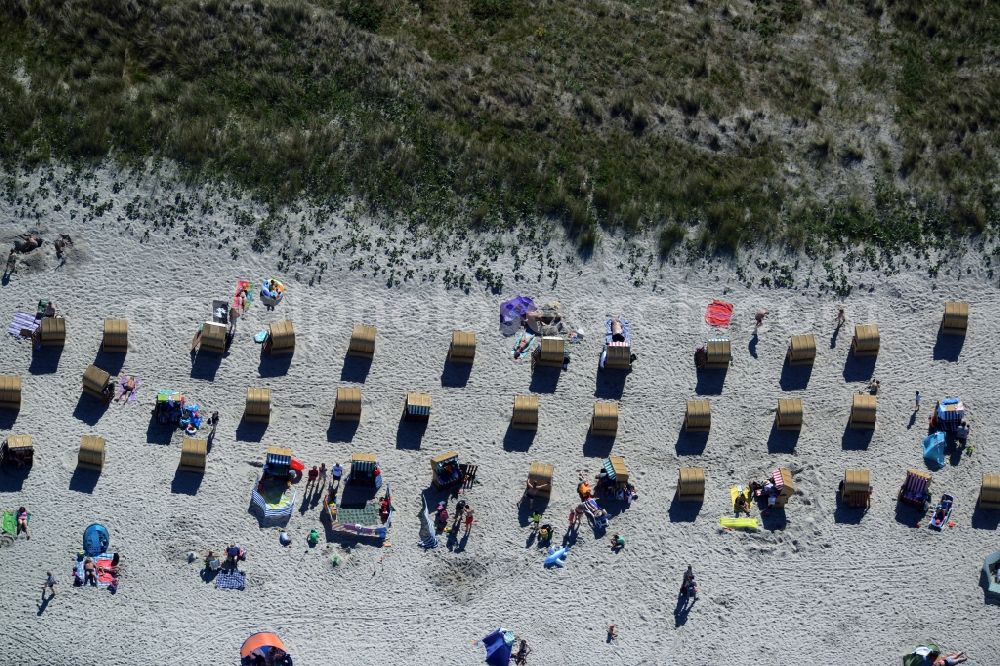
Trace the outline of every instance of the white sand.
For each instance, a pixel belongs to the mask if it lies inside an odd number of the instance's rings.
[[[145,222],[114,222],[137,191],[151,197],[148,182],[133,183],[113,197],[107,171],[88,186],[117,205],[98,222],[81,222],[55,191],[33,203],[0,203],[0,237],[6,239],[34,224],[45,234],[70,233],[78,241],[67,264],[59,269],[50,244],[31,258],[0,291],[4,321],[47,296],[55,299],[68,322],[68,341],[54,372],[32,361],[30,344],[4,336],[0,371],[24,376],[24,405],[11,431],[35,436],[36,463],[20,489],[0,475],[0,505],[31,508],[33,538],[0,552],[0,652],[19,664],[118,664],[158,663],[235,664],[242,641],[255,630],[275,630],[301,664],[481,663],[483,652],[472,643],[500,624],[530,641],[533,663],[712,664],[889,664],[928,638],[970,654],[970,664],[998,664],[997,607],[984,604],[979,572],[984,555],[998,548],[994,519],[972,520],[982,472],[1000,470],[1000,457],[990,441],[1000,424],[997,383],[1000,294],[978,268],[931,280],[922,272],[851,278],[874,285],[847,298],[848,326],[832,349],[829,343],[836,300],[812,289],[746,289],[728,266],[664,267],[640,287],[630,286],[609,239],[588,263],[563,264],[557,287],[532,275],[495,296],[474,285],[469,294],[417,279],[390,290],[380,278],[349,271],[346,252],[330,259],[323,283],[310,286],[284,271],[290,294],[273,314],[254,304],[212,380],[193,375],[187,345],[214,298],[229,298],[237,276],[259,279],[275,270],[277,254],[250,252],[251,231],[236,228],[228,207],[188,214],[233,240],[220,249],[200,230],[185,242],[155,229],[141,242]],[[611,524],[629,543],[616,555],[584,525],[563,569],[546,570],[516,510],[531,460],[556,464],[556,490],[547,515],[561,541],[579,470],[595,473],[608,447],[585,443],[592,401],[610,390],[595,368],[605,315],[621,312],[631,319],[638,361],[623,385],[620,432],[612,450],[626,457],[642,497]],[[375,451],[394,490],[396,509],[390,548],[332,543],[309,550],[303,537],[320,524],[318,505],[295,512],[288,528],[296,541],[287,549],[247,511],[250,488],[269,444],[289,445],[307,464],[345,462],[353,451]],[[510,341],[497,332],[498,304],[519,291],[544,301],[559,298],[568,317],[588,334],[552,391],[541,391],[540,429],[527,450],[518,435],[504,446],[513,395],[533,389],[530,363],[509,358]],[[920,441],[935,399],[959,393],[970,410],[976,454],[934,473],[933,494],[955,494],[954,528],[938,533],[897,521],[896,493],[908,467],[923,469]],[[478,518],[465,550],[418,548],[420,494],[429,484],[428,458],[451,447],[480,466],[478,484],[466,494]],[[712,403],[713,428],[702,453],[690,453],[679,433],[685,400],[697,394],[691,350],[708,336],[703,310],[714,296],[735,302],[732,366]],[[147,441],[151,405],[157,388],[176,388],[223,417],[206,473],[194,495],[185,477],[174,487],[181,433],[167,445]],[[110,406],[93,425],[75,417],[83,369],[96,357],[103,317],[128,317],[131,344],[123,370],[142,377],[139,405]],[[797,488],[783,527],[750,533],[720,532],[717,518],[728,513],[729,485],[761,477],[780,464],[792,468]],[[878,322],[883,342],[873,374],[882,380],[877,429],[864,449],[845,430],[851,396],[863,381],[844,381],[852,324]],[[350,442],[331,442],[331,415],[352,321],[378,325],[377,354],[363,385],[364,415]],[[69,574],[84,529],[92,520],[104,523],[127,566],[118,593],[71,587]],[[223,548],[231,540],[248,548],[246,591],[223,591],[204,583],[186,553]],[[253,332],[283,317],[295,321],[298,346],[287,374],[262,378]],[[870,468],[875,489],[871,510],[857,523],[835,521],[835,491],[845,468]],[[956,362],[933,358],[943,301],[953,296],[971,302],[971,330]],[[815,332],[820,349],[806,389],[783,392],[779,378],[789,335]],[[445,351],[453,328],[471,328],[479,333],[477,360],[465,387],[442,386]],[[418,451],[396,445],[401,403],[406,390],[430,391],[435,409]],[[272,386],[276,413],[260,441],[242,441],[237,433],[247,386]],[[670,510],[678,466],[706,468],[707,498],[693,522]],[[767,444],[778,397],[802,396],[806,422],[793,450]],[[91,432],[108,439],[107,463],[92,492],[73,481],[80,436]],[[703,595],[678,627],[673,613],[682,570],[690,562]],[[40,613],[38,599],[47,568],[60,578],[59,595]],[[756,308],[771,310],[752,357],[748,344]],[[344,221],[331,220],[316,240],[347,232]],[[910,428],[913,391],[922,392],[925,405]],[[605,628],[614,621],[622,633],[616,644],[605,643]],[[402,258],[401,265],[425,270],[437,261]],[[821,268],[803,257],[796,281]],[[84,400],[79,415],[93,421],[93,403]],[[344,559],[339,569],[327,561],[335,551]],[[41,221],[25,221],[35,204]],[[169,184],[154,194],[172,198]]]

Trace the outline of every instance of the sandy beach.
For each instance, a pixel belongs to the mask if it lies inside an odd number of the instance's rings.
[[[792,267],[793,288],[763,288],[755,264],[718,260],[660,263],[607,236],[589,259],[568,256],[556,233],[547,244],[556,259],[509,252],[524,240],[469,238],[426,254],[435,237],[399,226],[389,231],[370,221],[303,208],[271,231],[271,244],[258,252],[243,220],[264,214],[242,198],[138,178],[115,189],[116,174],[100,170],[79,190],[45,191],[38,173],[0,203],[0,239],[35,229],[46,239],[69,233],[75,242],[61,265],[50,241],[24,258],[0,293],[3,318],[34,310],[39,299],[53,299],[67,324],[65,348],[33,354],[31,342],[4,335],[0,372],[23,377],[23,408],[0,434],[32,434],[36,459],[28,477],[0,474],[0,509],[30,508],[32,537],[0,551],[0,654],[23,665],[237,664],[241,642],[254,631],[275,631],[299,664],[477,664],[484,659],[478,640],[500,625],[529,642],[532,664],[891,664],[926,640],[969,653],[969,664],[1000,664],[995,632],[999,607],[985,603],[979,575],[984,556],[998,549],[997,515],[974,511],[983,472],[1000,472],[1000,456],[990,441],[1000,425],[997,375],[1000,291],[977,257],[943,259],[935,276],[916,265],[886,273],[849,271],[853,291],[842,299],[822,288],[823,260],[760,251]],[[306,465],[346,463],[354,452],[376,453],[396,506],[387,546],[325,535],[318,503],[298,492],[287,549],[247,508],[267,446],[288,446]],[[561,544],[580,475],[593,476],[609,452],[625,457],[640,496],[599,539],[584,522],[562,568],[548,569],[518,506],[532,460],[555,465],[554,490],[544,518]],[[968,409],[975,454],[951,457],[933,475],[932,494],[954,494],[953,527],[937,532],[895,500],[908,468],[926,470],[920,446],[934,402],[959,395]],[[518,294],[555,302],[583,334],[565,371],[533,373],[529,359],[512,359],[513,340],[498,332],[499,303]],[[479,467],[477,482],[461,494],[476,511],[469,539],[427,550],[418,546],[423,493],[430,485],[430,457],[451,449]],[[231,350],[217,363],[189,356],[191,336],[210,315],[212,299],[229,299],[238,277],[283,280],[288,294],[273,312],[254,302],[241,320]],[[221,418],[204,476],[177,473],[181,431],[165,440],[150,423],[154,398],[160,389],[178,390]],[[81,374],[96,358],[105,317],[129,319],[129,353],[111,370],[141,377],[137,402],[100,409],[81,393]],[[757,532],[721,530],[718,517],[732,514],[729,487],[767,476],[779,466],[791,469],[796,490],[781,519],[766,516]],[[125,566],[117,591],[73,587],[70,575],[86,526],[102,522]],[[704,322],[705,307],[715,298],[733,303],[732,364],[723,379],[699,378],[691,353],[716,332]],[[200,578],[201,555],[234,542],[247,549],[245,591],[219,590]],[[636,362],[628,376],[598,371],[605,319],[620,314],[630,319]],[[470,250],[489,254],[489,242],[506,242],[489,265],[506,279],[497,293],[477,281],[450,289],[439,270],[467,265]],[[872,471],[872,506],[864,515],[838,510],[835,493],[846,468]],[[295,322],[296,351],[286,365],[261,357],[254,333],[283,318]],[[853,394],[879,378],[877,427],[869,437],[846,428]],[[445,367],[445,356],[454,329],[477,332],[477,357],[466,379]],[[790,335],[814,333],[818,352],[812,371],[792,378],[782,364]],[[597,399],[620,400],[620,426],[614,442],[588,438],[591,409]],[[80,437],[90,433],[107,439],[107,460],[97,481],[76,471]],[[271,387],[274,413],[266,429],[241,425],[247,387]],[[330,421],[337,387],[362,387],[362,419],[354,430]],[[963,343],[937,336],[945,300],[968,301],[971,321]],[[353,323],[377,325],[376,351],[371,366],[344,361]],[[701,506],[673,502],[679,467],[705,468],[706,498]],[[712,430],[702,441],[681,433],[686,400],[698,397],[711,400]],[[508,429],[513,397],[539,394],[539,427],[534,437]],[[423,434],[399,422],[406,391],[430,392],[434,410]],[[870,365],[849,360],[853,326],[878,323],[882,349]],[[797,436],[771,430],[778,400],[801,397],[805,423]],[[692,564],[702,593],[689,612],[675,613],[682,572]],[[48,569],[59,579],[56,597],[41,607],[39,594]],[[93,191],[115,206],[99,213],[80,203]],[[330,252],[354,235],[375,249]],[[846,305],[847,325],[833,337],[837,303]],[[770,312],[755,340],[752,314],[760,307]],[[614,532],[627,539],[621,553],[608,547]],[[304,539],[314,527],[324,536],[314,549]],[[388,261],[378,239],[401,251]],[[606,628],[614,623],[621,635],[607,642]],[[914,415],[914,391],[924,398]]]

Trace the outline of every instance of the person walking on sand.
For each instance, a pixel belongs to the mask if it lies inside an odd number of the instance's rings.
[[[767,309],[757,309],[755,316],[755,332],[762,324],[765,318],[769,313]]]
[[[325,485],[327,477],[327,469],[325,463],[321,463],[318,473],[318,482],[320,489]]]
[[[837,309],[837,314],[835,320],[835,330],[839,330],[845,323],[846,318],[845,315],[845,310],[843,305],[839,305]]]
[[[919,412],[920,408],[920,403],[921,399],[920,392],[916,390],[915,395],[915,404],[914,413],[915,413]]]
[[[690,596],[697,600],[698,596],[698,590],[692,567],[690,564],[685,571],[680,592],[681,596]]]
[[[54,597],[56,593],[56,586],[57,582],[51,571],[47,571],[47,577],[43,585],[42,596],[44,602],[46,591],[51,589],[50,599]]]
[[[340,462],[336,462],[331,470],[331,488],[334,484],[339,487],[343,471],[343,469],[339,463]]]
[[[313,465],[311,469],[308,472],[308,479],[305,488],[307,490],[314,484],[318,482],[319,470],[317,466]]]
[[[474,522],[473,511],[471,508],[467,508],[464,521],[465,527],[464,535],[467,536],[470,534],[473,523]]]

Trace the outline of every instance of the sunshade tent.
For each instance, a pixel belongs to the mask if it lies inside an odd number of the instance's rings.
[[[270,652],[277,649],[287,653],[287,649],[284,643],[276,634],[269,632],[258,632],[248,637],[243,644],[240,651],[241,659],[248,660],[255,650],[266,659]]]
[[[512,655],[514,637],[512,633],[501,628],[498,628],[482,639],[482,643],[485,649],[485,662],[491,666],[508,666]]]
[[[92,557],[99,555],[107,551],[109,543],[109,533],[106,527],[101,524],[95,523],[90,525],[85,529],[83,537],[83,549],[86,555]]]
[[[990,597],[1000,598],[1000,583],[997,579],[997,568],[1000,561],[1000,551],[996,551],[987,556],[983,565],[983,571],[986,576],[988,584],[986,592]]]

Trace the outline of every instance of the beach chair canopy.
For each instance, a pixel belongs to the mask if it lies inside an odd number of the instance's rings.
[[[432,404],[432,396],[426,393],[410,392],[406,394],[405,408],[406,416],[410,418],[425,419],[430,416]]]
[[[183,471],[204,472],[206,468],[206,462],[208,447],[208,440],[183,437],[179,467]]]
[[[353,327],[352,333],[348,349],[348,355],[372,359],[375,351],[375,342],[377,331],[375,326],[355,323]]]
[[[803,413],[802,400],[798,398],[790,399],[779,399],[776,417],[777,427],[780,429],[792,429],[797,430],[801,428],[803,420]]]
[[[548,498],[551,495],[554,466],[553,465],[535,461],[529,465],[527,492],[529,496]]]
[[[720,339],[709,339],[706,344],[706,352],[705,367],[709,369],[714,369],[728,368],[732,358],[731,351],[731,343],[729,339]]]
[[[810,364],[815,360],[816,354],[816,344],[814,335],[810,334],[806,335],[793,335],[790,340],[786,356],[789,363],[793,365],[800,364]]]
[[[354,481],[370,479],[374,478],[378,465],[377,459],[374,454],[358,453],[352,454],[351,463],[350,478]]]
[[[526,429],[537,429],[538,421],[539,397],[536,395],[519,395],[514,397],[513,409],[511,423],[513,428]]]
[[[928,494],[928,490],[932,480],[931,475],[912,469],[907,471],[907,476],[901,489],[899,498],[904,501],[922,503]]]
[[[285,645],[277,635],[269,632],[258,632],[248,637],[243,644],[241,648],[240,653],[242,659],[249,659],[252,654],[256,651],[266,658],[272,650],[277,649],[287,652]]]
[[[336,420],[359,421],[362,407],[362,393],[360,388],[356,387],[338,387],[336,394],[334,414]]]
[[[81,437],[81,442],[78,457],[78,467],[99,471],[103,469],[103,465],[105,460],[106,444],[104,439],[97,436],[86,435]]]
[[[619,406],[617,402],[611,401],[598,401],[594,403],[591,425],[591,433],[596,436],[611,437],[616,437],[619,421]]]
[[[103,332],[102,347],[103,351],[110,353],[125,353],[128,348],[128,321],[124,319],[105,319]]]
[[[704,468],[698,467],[694,468],[679,468],[677,491],[678,498],[684,500],[703,499],[705,490],[705,479]]]
[[[612,455],[603,461],[603,468],[607,476],[608,480],[619,486],[623,486],[628,483],[629,477],[629,471],[622,456]]]
[[[851,347],[853,354],[859,356],[872,356],[878,353],[880,346],[880,336],[878,326],[873,324],[859,324],[855,326],[855,332]]]
[[[0,408],[18,411],[21,405],[22,389],[22,382],[21,377],[13,375],[0,375]]]
[[[292,452],[290,448],[274,447],[270,447],[266,450],[265,459],[265,466],[269,474],[273,476],[287,476],[290,470]]]
[[[1000,509],[1000,474],[990,473],[983,473],[979,502],[979,506],[984,509]]]
[[[271,411],[271,388],[254,388],[252,387],[247,389],[245,409],[244,416],[247,421],[268,423]]]
[[[293,323],[289,320],[284,320],[272,323],[269,327],[268,346],[269,352],[274,354],[291,353],[295,347],[295,332]]]
[[[873,395],[861,394],[853,394],[850,423],[851,428],[871,429],[875,428],[877,407],[877,397]]]
[[[101,524],[95,523],[88,526],[85,530],[83,536],[83,550],[87,556],[94,557],[103,553],[107,552],[109,544],[109,533],[106,527]]]
[[[64,346],[66,337],[66,320],[61,317],[46,317],[41,320],[39,328],[40,343],[44,346]]]
[[[474,361],[476,348],[476,333],[469,331],[461,331],[455,330],[452,334],[452,341],[449,349],[448,360],[454,363],[471,363]]]
[[[709,431],[711,424],[711,412],[709,400],[688,400],[687,403],[684,423],[686,431]]]
[[[940,425],[947,429],[953,429],[959,425],[964,420],[966,415],[964,405],[960,398],[956,397],[947,397],[938,402],[935,411],[936,416]]]
[[[34,449],[33,448],[33,440],[31,435],[22,434],[20,435],[8,435],[6,439],[0,447],[0,457],[4,462],[20,466],[27,466],[33,464]]]
[[[967,302],[955,301],[949,301],[945,303],[944,314],[941,325],[942,333],[962,335],[966,333],[968,325],[969,305]]]

